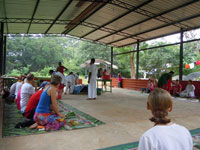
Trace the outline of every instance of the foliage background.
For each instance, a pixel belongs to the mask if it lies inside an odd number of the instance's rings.
[[[110,47],[104,45],[88,42],[66,37],[37,37],[33,36],[31,37],[8,37],[7,42],[7,60],[6,69],[7,75],[22,75],[31,72],[35,74],[35,76],[48,76],[48,72],[51,68],[55,70],[58,65],[59,60],[70,70],[66,74],[72,71],[74,72],[78,72],[82,75],[84,75],[84,69],[79,67],[87,60],[93,58],[99,59],[103,59],[109,61],[111,56]],[[177,76],[179,72],[179,45],[174,45],[176,46],[171,46],[160,48],[143,51],[140,52],[139,69],[139,77],[143,79],[146,73],[146,77],[151,76],[158,78],[162,73],[170,70],[174,70]],[[131,67],[130,62],[136,63],[136,54],[128,54],[118,55],[114,57],[114,64],[120,68],[118,70],[114,70],[114,75],[117,75],[118,72],[121,72],[123,77],[129,78],[134,77],[131,73]],[[184,57],[183,64],[195,62],[200,59],[199,57],[200,42],[194,42],[190,43],[184,43]],[[128,47],[120,48],[114,48],[114,54],[135,50],[136,46],[133,45]],[[150,44],[146,43],[140,43],[140,49],[167,44],[167,42],[155,42]],[[200,70],[200,66],[195,66],[195,69],[183,69],[183,74],[186,75],[192,72],[197,72]]]

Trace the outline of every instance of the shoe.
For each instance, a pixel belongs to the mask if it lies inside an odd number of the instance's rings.
[[[16,128],[20,128],[21,130],[22,127],[21,122],[20,122],[16,124],[15,127]]]

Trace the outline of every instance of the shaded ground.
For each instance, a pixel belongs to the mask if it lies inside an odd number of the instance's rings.
[[[44,149],[53,150],[71,149],[78,150],[76,149],[90,150],[107,147],[115,145],[123,144],[131,142],[138,141],[143,132],[152,127],[154,125],[147,119],[152,115],[146,109],[146,103],[147,95],[138,93],[134,91],[122,89],[113,89],[113,93],[106,93],[98,97],[96,101],[90,101],[86,100],[87,95],[70,95],[64,96],[63,101],[64,102],[106,123],[105,125],[98,126],[96,127],[83,129],[67,131],[61,131],[44,134],[24,136],[14,137],[0,138],[0,149],[3,150],[30,150],[46,150]],[[199,118],[200,110],[200,103],[194,103],[186,101],[179,101],[175,100],[174,103],[174,111],[170,115],[172,121],[177,123],[183,125],[189,129],[195,129],[200,127],[200,116]],[[1,129],[2,123],[0,123],[0,131]]]

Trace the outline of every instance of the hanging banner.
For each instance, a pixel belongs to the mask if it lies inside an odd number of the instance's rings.
[[[190,67],[189,63],[188,65],[187,63],[185,66],[185,69],[189,69]]]
[[[189,65],[191,70],[192,69],[194,68],[194,63],[190,63]]]
[[[196,60],[196,65],[200,65],[200,60],[198,60],[197,62]]]

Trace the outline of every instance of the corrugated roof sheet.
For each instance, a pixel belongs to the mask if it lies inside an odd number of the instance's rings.
[[[133,0],[102,0],[102,2],[98,2],[94,0],[49,0],[0,0],[0,22],[5,22],[4,33],[8,35],[7,31],[11,34],[25,33],[33,34],[61,34],[66,33],[69,35],[110,45],[115,46],[123,46],[135,43],[139,40],[142,41],[179,32],[182,28],[186,31],[200,27],[200,0]],[[66,31],[66,25],[69,32],[63,32]]]

